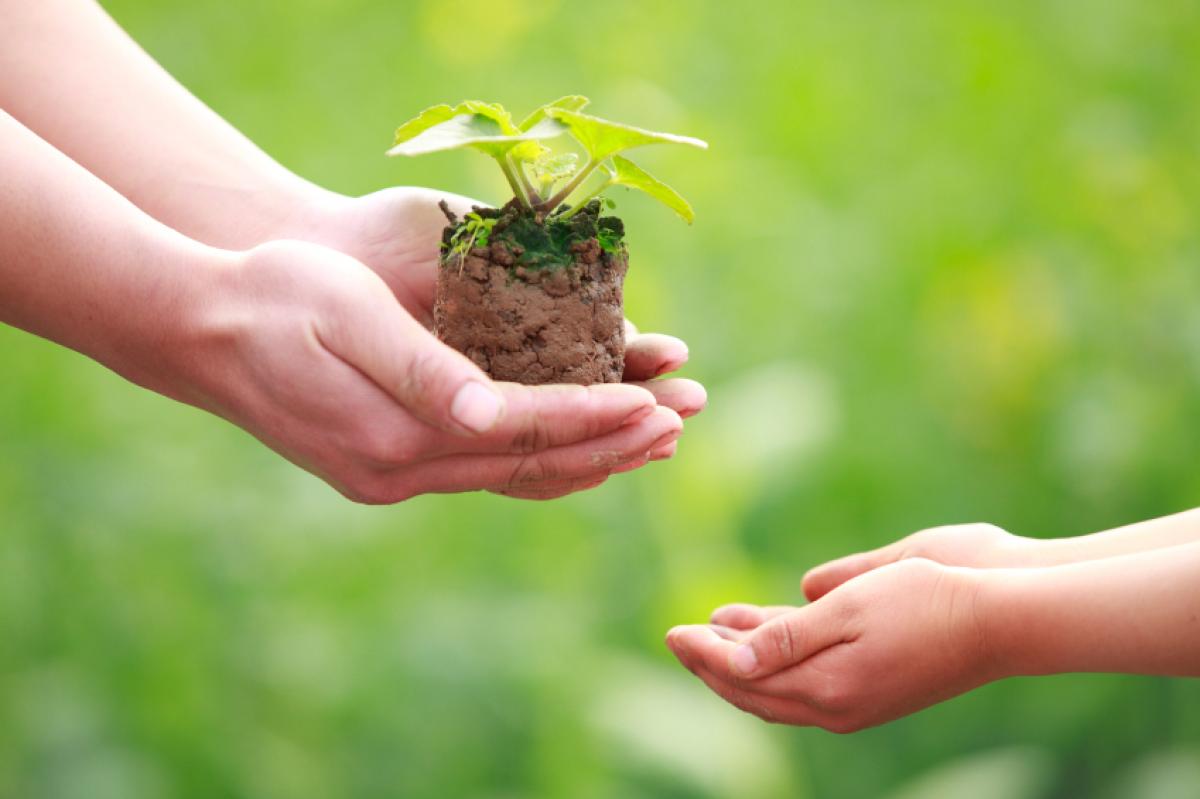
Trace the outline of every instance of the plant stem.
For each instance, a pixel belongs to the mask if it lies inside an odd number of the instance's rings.
[[[570,210],[558,217],[562,219],[568,219],[578,212],[589,202],[610,186],[612,185],[612,180],[606,180],[600,184],[596,189],[590,192],[576,202]]]
[[[496,160],[503,172],[515,196],[523,207],[527,210],[532,210],[529,198],[525,194],[510,164],[507,160],[507,155],[496,157]]]
[[[548,213],[565,201],[572,192],[576,190],[583,181],[601,162],[590,159],[577,173],[573,179],[560,191],[544,202],[538,205],[538,210]]]
[[[506,157],[510,166],[518,177],[525,192],[531,206],[536,206],[540,204],[542,199],[537,191],[532,185],[522,165],[511,158],[511,154],[507,154]]]

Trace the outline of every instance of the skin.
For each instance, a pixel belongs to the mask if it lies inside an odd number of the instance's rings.
[[[496,383],[429,334],[443,198],[461,212],[473,204],[464,197],[404,186],[354,198],[325,191],[283,168],[172,79],[93,2],[0,0],[0,96],[2,144],[16,179],[0,193],[6,239],[0,247],[0,319],[78,349],[142,385],[223,416],[359,502],[395,502],[420,493],[485,489],[516,497],[545,500],[599,485],[611,474],[673,456],[684,419],[705,407],[705,391],[693,380],[653,380],[687,362],[687,346],[671,336],[629,334],[625,386],[532,388]]]
[[[896,719],[1003,677],[1074,672],[1109,672],[1200,677],[1200,509],[1074,539],[1042,541],[1012,535],[992,525],[974,524],[924,530],[881,549],[853,555],[814,568],[804,576],[803,589],[811,603],[802,607],[735,604],[715,609],[710,624],[675,627],[668,633],[667,644],[683,664],[726,701],[767,721],[851,732]]]

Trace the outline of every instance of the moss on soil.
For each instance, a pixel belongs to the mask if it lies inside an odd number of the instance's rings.
[[[595,238],[606,252],[614,255],[624,249],[624,226],[620,217],[600,216],[604,206],[600,200],[593,200],[568,219],[561,213],[543,219],[521,208],[514,200],[500,209],[475,207],[472,211],[484,219],[495,219],[488,243],[503,242],[514,258],[513,268],[520,267],[530,270],[565,268],[575,262],[577,249],[573,251],[572,246]],[[451,249],[453,236],[467,221],[458,220],[443,207],[451,223],[443,232],[443,250]]]

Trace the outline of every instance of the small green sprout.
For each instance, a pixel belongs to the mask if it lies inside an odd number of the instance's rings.
[[[589,101],[584,97],[572,94],[538,108],[517,125],[502,105],[473,101],[431,107],[396,130],[395,143],[387,155],[416,155],[470,147],[491,156],[499,165],[521,207],[542,219],[556,213],[567,219],[612,185],[638,189],[668,206],[690,224],[695,217],[691,207],[678,192],[619,154],[632,148],[657,143],[683,144],[705,149],[706,142],[690,137],[649,131],[580,113]],[[554,154],[543,142],[567,133],[584,149],[584,163],[576,153]],[[593,174],[602,178],[588,189],[584,184]],[[581,193],[575,203],[566,204],[577,192]]]
[[[477,213],[472,212],[465,215],[465,223],[456,229],[451,237],[449,245],[443,245],[449,252],[464,256],[475,247],[488,247],[493,226],[497,223],[497,218],[483,218]]]

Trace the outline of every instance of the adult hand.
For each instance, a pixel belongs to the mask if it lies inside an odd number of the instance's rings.
[[[682,663],[726,701],[767,721],[819,727],[835,732],[851,732],[898,718],[1002,676],[990,655],[975,605],[979,571],[946,567],[926,559],[911,558],[875,569],[845,583],[809,605],[797,608],[758,608],[742,605],[720,608],[712,615],[713,626],[694,625],[672,628],[666,642]]]
[[[621,466],[643,462],[649,453],[670,445],[683,428],[677,413],[657,405],[652,394],[636,386],[569,386],[529,387],[492,382],[469,360],[440,343],[401,307],[381,278],[351,257],[317,245],[284,240],[255,247],[222,271],[197,304],[186,342],[166,379],[157,376],[155,388],[216,412],[244,428],[284,456],[326,479],[350,498],[367,503],[393,503],[420,493],[484,489],[531,498],[551,498],[596,485]]]
[[[431,327],[439,248],[442,231],[447,222],[437,203],[444,199],[459,217],[480,203],[458,195],[422,188],[398,187],[355,198],[319,192],[299,206],[285,228],[286,235],[322,244],[351,255],[378,273],[407,311],[427,327]],[[640,334],[634,326],[628,324],[625,379],[649,389],[660,404],[673,409],[684,419],[701,411],[707,402],[704,388],[694,381],[680,378],[653,380],[678,369],[688,360],[688,348],[680,339],[660,334]],[[653,453],[658,458],[671,456],[674,443]]]

